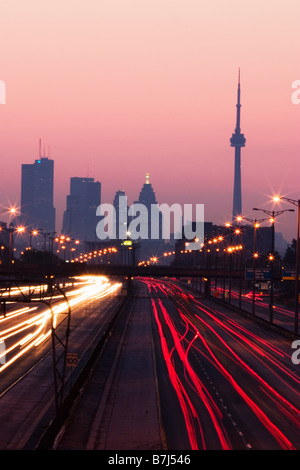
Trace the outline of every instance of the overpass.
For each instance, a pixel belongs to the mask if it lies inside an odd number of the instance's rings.
[[[12,271],[8,273],[7,269],[0,268],[0,277],[7,279],[8,277],[15,278],[42,278],[46,276],[61,277],[69,277],[85,275],[98,275],[128,277],[156,277],[191,278],[197,278],[201,277],[210,278],[231,278],[239,279],[242,275],[244,279],[244,273],[239,270],[232,270],[232,271],[221,269],[205,269],[198,267],[152,265],[144,266],[123,265],[103,264],[98,264],[92,265],[80,263],[66,263],[56,266],[47,266],[43,269],[35,265],[15,265]]]

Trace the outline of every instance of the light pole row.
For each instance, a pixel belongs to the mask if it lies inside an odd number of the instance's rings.
[[[271,268],[271,273],[270,296],[269,311],[270,317],[270,323],[273,323],[274,298],[274,266],[275,244],[275,221],[277,217],[285,212],[294,212],[294,209],[289,209],[277,211],[271,211],[257,208],[253,208],[254,211],[261,211],[270,217],[269,221],[272,223],[272,234],[271,251],[269,257],[270,264]]]
[[[258,257],[257,248],[257,230],[262,222],[269,220],[272,224],[271,247],[271,251],[269,254],[269,258],[271,269],[270,296],[269,307],[269,311],[270,323],[273,323],[274,299],[274,265],[275,243],[275,221],[277,217],[285,212],[294,212],[294,209],[289,209],[277,211],[269,211],[264,209],[254,208],[253,207],[253,211],[261,211],[270,217],[268,218],[256,219],[252,219],[245,217],[239,216],[235,219],[240,223],[244,220],[250,222],[253,226],[254,231],[253,250],[253,277],[252,300],[252,314],[255,315],[255,301],[256,279],[256,262]],[[298,314],[296,313],[295,317],[295,331],[298,331]],[[299,242],[298,245],[298,256],[297,254],[298,263],[296,271],[299,272]],[[298,297],[299,293],[299,282],[296,288],[296,298]],[[299,241],[299,222],[298,225],[298,239]],[[296,302],[296,312],[298,312],[298,306]],[[239,304],[241,307],[241,300]],[[299,205],[300,208],[300,202]],[[298,218],[299,221],[299,215]]]
[[[260,226],[260,224],[266,220],[268,220],[266,218],[258,219],[252,219],[243,217],[243,220],[247,220],[249,222],[253,225],[254,234],[253,247],[253,284],[252,291],[253,289],[252,298],[252,314],[255,315],[255,298],[256,278],[256,261],[258,257],[257,248],[257,230]]]
[[[274,301],[274,268],[275,246],[275,221],[277,217],[285,212],[294,212],[294,209],[288,209],[276,211],[272,210],[273,211],[257,208],[253,208],[254,211],[261,211],[269,216],[269,220],[272,224],[271,247],[271,251],[269,255],[269,259],[271,268],[270,297],[269,308],[270,323],[273,323]],[[289,202],[297,207],[297,234],[296,257],[295,291],[295,309],[294,332],[298,336],[298,324],[299,302],[299,275],[300,263],[299,259],[300,249],[300,242],[299,238],[300,226],[300,199],[297,200],[284,197],[275,196],[272,201],[276,202],[283,200]],[[258,254],[256,251],[256,231],[261,221],[268,220],[266,219],[249,219],[240,216],[236,218],[240,222],[246,220],[253,224],[254,230],[254,241],[253,264],[253,290],[252,309],[252,313],[255,314],[255,292],[256,270],[256,261]]]
[[[275,196],[273,199],[274,202],[278,202],[282,200],[290,203],[297,207],[297,230],[296,253],[296,262],[295,285],[295,312],[294,331],[295,335],[298,335],[298,323],[299,301],[299,247],[299,235],[300,213],[300,199],[297,200],[280,196]]]

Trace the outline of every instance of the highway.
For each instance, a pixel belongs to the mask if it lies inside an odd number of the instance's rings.
[[[123,313],[122,324],[112,337],[107,353],[103,355],[76,408],[55,445],[57,449],[110,449],[126,450],[130,449],[207,450],[285,450],[300,449],[299,367],[291,362],[291,341],[247,317],[184,289],[176,281],[145,279],[136,280],[136,296],[131,299]]]
[[[134,289],[123,304],[122,283],[110,281],[106,278],[95,276],[88,278],[79,278],[65,294],[72,307],[71,322],[68,351],[77,355],[79,359],[76,367],[67,367],[66,393],[76,384],[82,371],[106,332],[105,341],[95,357],[79,393],[74,398],[62,427],[57,430],[54,439],[51,431],[56,410],[53,381],[53,352],[51,344],[50,320],[55,318],[63,333],[65,327],[67,307],[65,297],[54,299],[50,310],[37,302],[30,304],[12,304],[0,321],[2,363],[0,370],[0,449],[114,450],[287,450],[300,449],[300,402],[299,398],[300,366],[292,363],[292,340],[255,320],[188,288],[173,279],[136,278],[133,282]],[[62,348],[59,343],[56,348],[57,358],[62,356]]]
[[[78,354],[78,370],[67,369],[66,384],[66,392],[91,354],[110,321],[120,301],[119,297],[121,284],[117,282],[110,282],[106,277],[94,276],[72,279],[72,287],[67,289],[64,295],[59,293],[51,299],[51,303],[47,306],[47,294],[41,303],[36,297],[29,303],[14,302],[7,307],[6,315],[0,318],[0,342],[1,346],[0,385],[0,449],[13,449],[34,448],[43,433],[56,413],[54,378],[53,351],[51,333],[51,325],[52,321],[59,339],[63,342],[68,327],[70,332],[68,350]],[[64,347],[58,340],[55,346],[58,372],[60,371],[64,356]],[[70,325],[68,321],[69,307],[71,312]]]

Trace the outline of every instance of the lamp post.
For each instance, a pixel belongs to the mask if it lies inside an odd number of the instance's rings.
[[[29,232],[29,258],[30,264],[32,261],[32,236],[35,236],[39,235],[39,230],[41,230],[42,229],[36,230],[38,229],[31,229]]]
[[[10,277],[12,265],[12,261],[13,241],[13,234],[16,232],[20,234],[24,232],[25,231],[25,227],[21,226],[17,227],[17,228],[11,223],[9,228],[5,229],[9,232],[9,275]]]
[[[9,228],[6,228],[5,231],[7,231],[9,234],[9,274],[11,270],[12,254],[12,247],[13,237],[13,233],[16,229],[14,227],[12,223],[11,223]],[[9,207],[11,208],[6,208],[0,211],[0,214],[7,214],[13,215],[17,213],[17,209],[14,207]]]
[[[30,230],[29,235],[29,249],[31,252],[32,248],[32,236],[36,236],[38,235],[38,231],[34,229],[35,230]]]
[[[225,226],[228,230],[230,227],[230,245],[227,249],[227,251],[229,254],[229,289],[228,294],[229,304],[231,304],[231,290],[232,278],[231,280],[232,272],[232,244],[233,234],[230,223],[226,223]]]
[[[272,235],[271,252],[269,256],[269,259],[271,267],[271,281],[269,309],[270,317],[270,323],[273,323],[273,315],[274,293],[274,262],[275,240],[275,219],[280,215],[285,212],[294,212],[294,209],[290,209],[277,211],[271,211],[257,208],[253,208],[253,211],[261,211],[267,215],[271,217],[269,219],[272,224]]]
[[[255,293],[256,273],[256,259],[258,258],[258,254],[256,250],[257,240],[257,229],[263,221],[267,220],[266,218],[258,219],[251,219],[243,217],[244,220],[246,220],[252,224],[254,229],[253,253],[253,288],[252,307],[252,311],[253,317],[255,314]]]
[[[205,292],[207,296],[210,296],[211,294],[211,252],[211,248],[208,246],[206,249],[206,264],[207,280],[205,284]],[[211,245],[211,241],[209,239],[208,244]]]
[[[243,260],[243,253],[244,249],[243,242],[243,229],[239,227],[235,232],[239,234],[240,242],[241,242],[240,249],[241,249],[240,256],[240,271],[239,290],[239,309],[241,309],[242,305],[242,280]],[[240,225],[242,221],[242,216],[237,216],[236,220]]]
[[[227,250],[229,254],[230,258],[229,259],[229,272],[230,270],[229,279],[229,303],[231,303],[231,299],[232,271],[232,256],[234,249],[233,245],[232,247],[233,241],[233,235],[241,237],[241,233],[242,233],[241,229],[235,224],[226,223],[224,227],[230,228],[230,246]],[[239,294],[239,307],[241,307],[241,273],[242,259],[242,255],[241,253],[240,262],[240,273]],[[236,218],[237,222],[241,222],[242,218],[243,217],[239,216]],[[235,266],[236,268],[236,264],[235,262]]]
[[[299,301],[299,250],[299,238],[300,210],[300,199],[297,200],[284,197],[280,196],[276,196],[272,198],[274,202],[277,202],[281,200],[287,201],[297,207],[297,232],[296,255],[296,264],[295,287],[295,313],[294,328],[294,332],[297,336],[298,334],[298,323]]]

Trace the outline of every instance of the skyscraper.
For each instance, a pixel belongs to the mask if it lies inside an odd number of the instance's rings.
[[[32,228],[41,229],[46,232],[55,232],[55,209],[53,203],[54,169],[54,161],[50,159],[41,156],[41,151],[39,157],[33,164],[22,164],[21,191],[21,218],[24,224]]]
[[[147,228],[148,234],[148,239],[144,239],[140,240],[141,249],[140,252],[142,257],[157,255],[162,247],[162,216],[157,202],[155,193],[152,186],[150,182],[150,177],[148,172],[146,175],[146,180],[140,192],[139,196],[138,203],[143,205],[147,208],[148,214]],[[157,236],[157,238],[152,237],[154,232]]]
[[[151,204],[157,204],[156,197],[155,193],[152,186],[150,182],[150,176],[148,172],[146,175],[146,180],[140,192],[138,202],[144,205],[150,210],[151,208]]]
[[[123,221],[127,220],[126,224],[123,227],[125,233],[127,232],[128,224],[128,213],[127,198],[124,190],[117,190],[113,201],[113,205],[115,209],[116,217],[115,224],[116,222],[116,239],[118,239],[122,238],[123,232],[123,230],[121,231],[122,233],[121,234],[119,228],[120,218]],[[126,205],[121,204],[120,202],[120,198],[123,198],[123,202],[125,197],[126,199]]]
[[[63,223],[62,232],[68,236],[80,239],[82,242],[87,241],[95,241],[96,237],[96,227],[98,220],[96,216],[96,210],[101,202],[101,182],[94,182],[94,178],[88,178],[72,177],[70,180],[70,193],[67,197],[67,206],[63,216]]]
[[[240,99],[240,70],[239,72],[238,82],[237,101],[237,111],[236,126],[235,131],[232,135],[230,140],[231,146],[235,148],[235,153],[234,176],[234,183],[233,206],[233,212],[232,216],[234,222],[237,216],[242,215],[242,206],[241,183],[241,147],[245,147],[246,140],[244,136],[241,132],[240,123],[240,110],[241,106]]]

